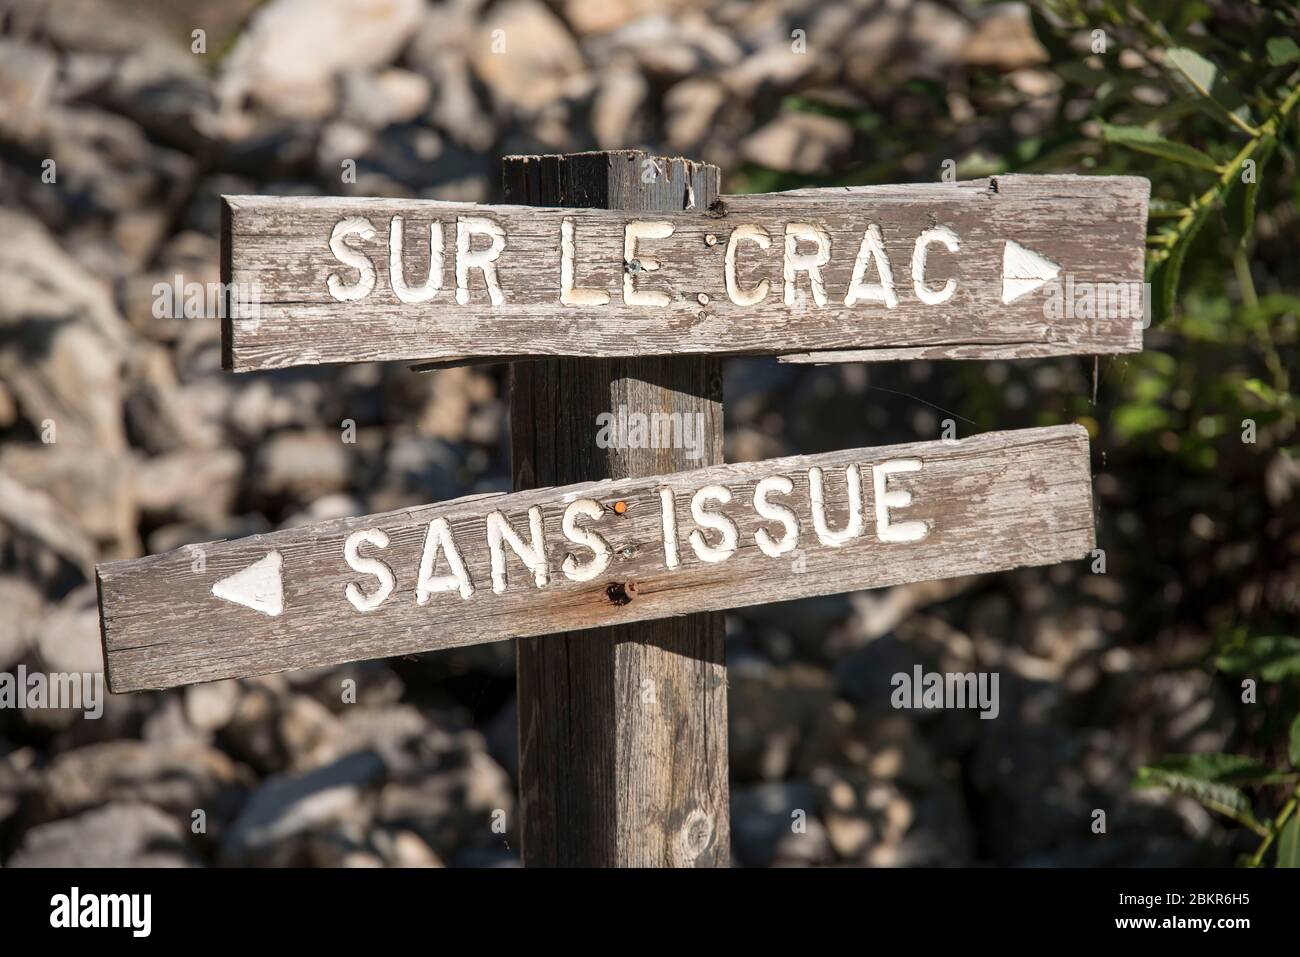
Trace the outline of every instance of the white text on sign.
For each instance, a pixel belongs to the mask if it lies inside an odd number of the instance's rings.
[[[764,225],[740,223],[726,238],[723,277],[726,294],[734,306],[755,306],[765,301],[779,283],[781,302],[792,308],[810,302],[825,308],[831,297],[824,273],[835,252],[829,229],[815,222],[786,223],[783,236],[774,237]],[[444,230],[454,225],[454,300],[462,306],[471,302],[471,276],[478,274],[492,306],[508,302],[498,264],[510,246],[505,227],[487,216],[459,216],[453,225],[434,220],[428,226],[428,255],[422,283],[411,285],[406,268],[406,223],[402,214],[394,214],[388,222],[388,274],[391,293],[404,304],[428,302],[443,290],[446,266]],[[671,221],[632,220],[623,229],[623,282],[617,293],[625,306],[666,308],[674,298],[662,288],[649,288],[642,274],[666,281],[669,264],[651,252],[654,242],[669,240],[675,232]],[[378,284],[378,273],[370,253],[354,242],[373,242],[380,232],[370,217],[352,216],[338,220],[329,234],[328,248],[336,260],[356,275],[332,271],[325,280],[329,295],[339,302],[356,302],[369,296]],[[898,283],[878,224],[869,223],[864,230],[853,260],[851,279],[843,293],[835,292],[845,306],[874,302],[892,310],[899,305]],[[941,283],[926,278],[930,256],[936,248],[958,255],[962,239],[950,225],[935,225],[921,231],[911,244],[909,292],[921,303],[935,307],[951,300],[958,289],[958,278],[950,275]],[[561,219],[559,241],[560,259],[554,300],[565,306],[599,307],[611,303],[610,289],[578,286],[579,247],[574,218]],[[1004,246],[1001,302],[1011,303],[1060,275],[1060,265],[1009,240]],[[747,256],[763,260],[776,241],[780,251],[780,275],[741,282],[739,263]]]
[[[681,567],[686,553],[703,563],[721,563],[732,557],[740,546],[740,530],[729,510],[748,507],[768,524],[753,531],[754,543],[763,554],[773,559],[794,551],[808,536],[795,510],[782,500],[794,493],[795,483],[785,475],[771,475],[758,480],[749,503],[738,501],[726,484],[707,484],[688,496],[680,496],[669,488],[658,489],[657,504],[661,517],[660,567],[671,570]],[[893,459],[874,466],[849,465],[840,473],[839,483],[845,489],[847,517],[840,527],[833,527],[828,511],[827,474],[816,466],[807,471],[807,499],[800,511],[812,515],[812,536],[821,547],[838,548],[864,535],[870,524],[878,541],[889,543],[919,542],[929,534],[930,523],[914,519],[899,521],[891,512],[913,505],[911,492],[890,486],[890,475],[921,471],[920,459]],[[486,514],[475,547],[488,549],[491,592],[500,595],[510,586],[512,557],[527,571],[523,577],[539,590],[547,587],[553,578],[542,506],[534,505],[523,515],[513,519],[497,509]],[[601,576],[612,563],[615,547],[600,530],[601,520],[629,508],[625,500],[611,505],[589,496],[568,501],[560,517],[560,532],[568,550],[558,571],[571,582],[589,582]],[[414,602],[423,606],[434,595],[451,592],[469,601],[485,583],[473,580],[463,548],[472,544],[457,538],[447,519],[438,517],[429,522],[414,592]],[[381,527],[355,531],[344,541],[341,555],[351,569],[374,578],[365,589],[357,581],[347,584],[345,595],[354,608],[365,613],[379,608],[397,589],[396,573],[381,556],[390,539]],[[684,537],[679,534],[678,511],[688,512],[696,528]],[[863,494],[863,472],[874,490],[870,497]]]

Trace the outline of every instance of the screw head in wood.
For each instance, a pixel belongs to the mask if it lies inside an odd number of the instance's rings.
[[[614,582],[609,584],[606,589],[606,597],[615,606],[624,606],[630,603],[638,594],[639,586],[635,580],[629,580],[625,582]]]

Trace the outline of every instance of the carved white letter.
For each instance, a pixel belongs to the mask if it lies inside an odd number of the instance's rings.
[[[346,237],[354,233],[367,241],[375,238],[376,231],[372,223],[366,217],[349,217],[338,222],[333,228],[329,244],[330,250],[340,262],[357,270],[360,275],[355,285],[347,286],[337,272],[327,276],[327,287],[332,297],[341,302],[355,301],[363,298],[373,290],[376,282],[376,272],[373,263],[367,254],[347,244]]]
[[[864,526],[861,503],[861,478],[857,466],[850,464],[845,471],[849,512],[848,522],[845,528],[837,532],[830,529],[827,521],[823,471],[818,467],[809,468],[809,492],[815,531],[820,542],[831,547],[840,547],[852,539],[862,534]]]
[[[428,275],[423,285],[413,289],[406,283],[403,258],[404,242],[404,221],[399,213],[393,216],[390,222],[389,253],[389,269],[390,283],[397,298],[404,303],[418,303],[430,300],[442,289],[444,264],[444,247],[441,221],[435,220],[429,225],[429,239],[430,251]]]
[[[941,304],[951,298],[956,288],[956,279],[950,277],[942,288],[936,291],[928,289],[925,283],[925,272],[928,255],[928,244],[936,242],[942,243],[951,252],[958,252],[960,247],[959,238],[953,230],[946,226],[936,226],[923,231],[916,241],[912,261],[912,274],[915,293],[922,302],[931,305]]]
[[[581,566],[573,555],[567,555],[562,565],[563,572],[571,580],[581,582],[590,581],[602,573],[608,566],[612,558],[611,550],[606,540],[596,532],[581,528],[577,524],[577,519],[580,515],[596,520],[604,514],[600,504],[590,499],[581,499],[571,503],[565,510],[562,521],[562,527],[565,537],[572,542],[590,549],[595,553],[595,559]]]
[[[735,552],[738,544],[738,529],[734,522],[723,514],[704,511],[704,504],[711,499],[726,505],[733,498],[730,490],[723,486],[709,485],[697,491],[691,500],[691,514],[697,525],[720,533],[721,539],[717,546],[712,546],[707,543],[700,528],[692,530],[689,540],[697,556],[705,562],[721,562]]]
[[[761,250],[768,250],[771,245],[771,238],[764,227],[753,225],[740,225],[731,233],[726,250],[724,271],[727,293],[733,304],[745,306],[755,305],[765,299],[769,291],[770,285],[767,279],[763,279],[755,286],[748,290],[742,290],[739,286],[737,276],[737,245],[742,240],[749,240],[758,245]]]
[[[872,223],[867,228],[855,263],[851,281],[844,303],[849,306],[861,300],[884,302],[887,308],[895,308],[898,302],[892,270],[878,225]],[[864,282],[869,257],[874,260],[880,279],[879,283],[868,284]]]
[[[420,565],[417,586],[417,604],[424,605],[432,594],[457,590],[463,599],[468,599],[474,594],[474,587],[452,533],[449,523],[443,517],[430,521]],[[446,554],[450,575],[435,576],[434,571],[439,547]]]
[[[525,565],[533,574],[536,587],[541,588],[547,585],[549,580],[549,567],[546,559],[541,507],[533,506],[528,510],[531,544],[525,544],[503,513],[495,511],[488,515],[487,524],[490,552],[493,592],[499,594],[504,592],[507,586],[505,543],[522,559]]]
[[[872,468],[875,497],[877,536],[881,542],[909,542],[918,541],[926,537],[929,527],[925,521],[912,521],[891,525],[889,507],[901,508],[911,504],[912,497],[910,492],[903,490],[887,490],[888,474],[919,471],[922,467],[921,461],[916,459],[889,460]]]
[[[672,489],[666,487],[660,489],[661,511],[664,550],[666,567],[670,569],[677,568],[680,564],[677,525],[675,510],[675,497]]]
[[[653,272],[659,270],[662,264],[657,258],[637,255],[637,241],[643,239],[662,239],[670,237],[674,230],[671,223],[664,221],[633,221],[625,225],[623,289],[623,297],[626,305],[648,306],[664,306],[670,303],[670,297],[666,292],[655,290],[638,290],[635,286],[635,273],[639,271]]]
[[[609,303],[610,297],[606,290],[593,288],[575,288],[575,223],[573,218],[567,217],[562,220],[561,254],[561,303],[567,305],[604,305]]]
[[[344,591],[350,603],[360,611],[365,612],[377,608],[391,593],[395,585],[395,577],[390,567],[380,559],[360,557],[359,546],[364,542],[380,548],[388,548],[389,536],[378,528],[353,532],[345,541],[344,550],[345,561],[353,570],[375,576],[381,582],[379,587],[372,595],[367,595],[354,583],[349,583]]]
[[[465,305],[469,303],[468,273],[471,268],[481,269],[491,303],[500,306],[505,300],[497,276],[496,261],[506,245],[506,236],[502,227],[486,218],[464,216],[457,219],[456,300],[458,304]],[[475,251],[471,249],[473,235],[487,235],[491,241],[488,247]]]
[[[793,491],[793,482],[785,476],[773,476],[764,478],[757,483],[754,493],[754,507],[757,513],[764,518],[781,522],[786,530],[780,542],[774,541],[767,529],[761,528],[755,532],[755,539],[761,551],[769,557],[777,557],[794,549],[798,545],[799,525],[796,514],[790,509],[784,506],[767,502],[767,495],[773,493],[787,495]]]
[[[813,298],[818,306],[824,306],[827,301],[825,286],[821,273],[821,267],[829,262],[831,254],[831,238],[825,229],[810,224],[790,223],[786,226],[785,249],[783,270],[784,286],[784,303],[789,306],[795,305],[798,297],[796,278],[798,271],[808,272]],[[798,253],[798,245],[800,241],[816,243],[816,251],[811,253]]]

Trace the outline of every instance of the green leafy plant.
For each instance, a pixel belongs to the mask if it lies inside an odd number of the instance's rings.
[[[1137,789],[1160,788],[1191,798],[1254,832],[1261,839],[1255,851],[1242,862],[1250,866],[1261,866],[1271,847],[1276,847],[1274,858],[1276,867],[1300,867],[1300,713],[1289,724],[1289,741],[1285,763],[1278,768],[1246,755],[1216,753],[1170,756],[1140,768],[1133,783]],[[1237,675],[1256,675],[1264,682],[1283,682],[1300,676],[1300,637],[1284,636],[1257,636],[1238,641],[1218,656],[1217,665],[1222,672]],[[1280,788],[1287,796],[1274,817],[1261,820],[1256,816],[1254,803],[1247,793],[1246,788],[1263,791]]]
[[[1139,172],[1153,182],[1146,276],[1154,291],[1155,333],[1146,352],[1131,364],[1110,424],[1120,442],[1154,442],[1194,469],[1223,469],[1227,457],[1241,475],[1256,474],[1250,458],[1286,448],[1295,430],[1297,400],[1292,380],[1300,299],[1295,294],[1294,244],[1283,239],[1295,219],[1297,134],[1300,105],[1300,23],[1291,5],[1157,2],[1123,4],[1067,0],[1038,5],[1034,18],[1040,38],[1062,62],[1059,71],[1090,104],[1079,134],[1104,146],[1099,152],[1081,144],[1076,154],[1102,172]],[[1254,722],[1256,735],[1243,742],[1272,760],[1237,753],[1166,756],[1139,769],[1133,786],[1164,789],[1191,798],[1256,834],[1260,842],[1243,863],[1259,867],[1272,851],[1276,866],[1300,867],[1300,715],[1295,692],[1300,676],[1300,638],[1287,634],[1248,635],[1246,624],[1230,626],[1215,662],[1221,674],[1255,678],[1270,685],[1266,720]],[[1237,430],[1249,424],[1259,430],[1254,443]],[[1281,732],[1288,738],[1284,750],[1272,743]]]
[[[1281,263],[1281,238],[1295,217],[1300,91],[1300,26],[1294,6],[1283,3],[1172,2],[1118,3],[1083,0],[1050,0],[1034,7],[1037,34],[1053,56],[1052,69],[1068,83],[1062,110],[1074,95],[1089,108],[1073,135],[1060,137],[1050,163],[1062,159],[1106,173],[1138,173],[1153,182],[1147,272],[1157,333],[1135,364],[1142,373],[1111,424],[1120,440],[1174,447],[1187,464],[1204,469],[1216,467],[1241,422],[1255,422],[1266,447],[1288,443],[1295,432],[1297,403],[1292,376],[1300,304],[1291,263]],[[1156,367],[1165,349],[1177,346],[1180,360],[1173,371]]]

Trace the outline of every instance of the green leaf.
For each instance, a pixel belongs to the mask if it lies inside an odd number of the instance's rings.
[[[1275,135],[1270,134],[1261,140],[1259,154],[1255,164],[1253,180],[1245,185],[1241,232],[1243,243],[1248,241],[1253,232],[1259,190],[1264,170],[1277,144]]]
[[[1276,135],[1268,134],[1260,139],[1256,155],[1249,160],[1250,182],[1245,181],[1246,168],[1244,164],[1235,172],[1225,197],[1225,217],[1229,228],[1243,246],[1248,246],[1253,236],[1259,194],[1265,170],[1278,144]]]
[[[1289,756],[1292,766],[1300,769],[1300,714],[1298,714],[1291,724],[1289,740]]]
[[[1259,760],[1243,755],[1213,752],[1194,754],[1166,756],[1141,769],[1139,776],[1144,772],[1175,775],[1215,783],[1237,785],[1267,783],[1281,777],[1286,778],[1286,772],[1277,772]]]
[[[1185,203],[1167,199],[1162,197],[1152,196],[1149,201],[1148,210],[1150,215],[1166,218],[1180,216],[1187,208]]]
[[[1242,380],[1241,386],[1245,391],[1259,399],[1272,409],[1282,409],[1290,405],[1292,397],[1289,393],[1281,392],[1259,379],[1255,378]]]
[[[1242,328],[1257,334],[1268,330],[1271,324],[1280,319],[1287,317],[1300,317],[1300,297],[1281,293],[1270,293],[1261,297],[1254,306],[1242,306],[1238,312],[1238,321]]]
[[[1168,414],[1161,406],[1146,402],[1129,402],[1118,406],[1112,416],[1112,425],[1123,440],[1130,440],[1165,427],[1169,420]]]
[[[1165,62],[1182,76],[1195,92],[1204,97],[1212,97],[1212,92],[1219,77],[1218,67],[1212,62],[1198,53],[1188,48],[1173,48],[1165,51]]]
[[[1300,867],[1300,816],[1293,814],[1284,827],[1278,839],[1276,868],[1295,868]]]
[[[1186,165],[1214,172],[1219,171],[1219,166],[1212,157],[1200,150],[1188,145],[1170,141],[1153,131],[1137,126],[1120,126],[1102,123],[1104,139],[1108,142]]]
[[[1235,124],[1233,117],[1249,126],[1251,122],[1249,110],[1239,93],[1227,83],[1218,67],[1202,55],[1188,48],[1173,48],[1165,51],[1165,63],[1182,85],[1187,88],[1211,114]]]
[[[1213,202],[1207,202],[1197,208],[1190,223],[1184,231],[1181,238],[1172,249],[1162,268],[1160,288],[1161,315],[1167,318],[1175,315],[1178,290],[1180,283],[1182,266],[1191,245],[1209,217],[1213,206]]]
[[[1212,13],[1206,4],[1187,0],[1174,0],[1174,2],[1157,4],[1158,12],[1147,2],[1142,5],[1147,8],[1148,17],[1160,22],[1171,35],[1178,36],[1184,34],[1191,25],[1210,19]]]
[[[1300,675],[1300,638],[1294,636],[1278,635],[1274,636],[1257,636],[1247,639],[1242,647],[1231,650],[1220,655],[1216,663],[1219,670],[1232,674],[1258,674],[1261,680],[1273,682]]]
[[[1243,823],[1254,822],[1250,801],[1239,788],[1179,772],[1152,766],[1140,767],[1132,787],[1139,789],[1159,788],[1190,797],[1210,809],[1217,811]]]
[[[1095,69],[1080,60],[1056,64],[1053,68],[1057,75],[1066,81],[1090,88],[1096,88],[1112,77],[1105,69]]]
[[[1270,66],[1281,66],[1300,59],[1300,46],[1292,39],[1288,37],[1272,37],[1265,43]]]
[[[1257,378],[1250,378],[1242,381],[1242,387],[1248,392],[1270,405],[1276,404],[1279,398],[1277,392],[1268,384]]]
[[[1169,353],[1153,349],[1148,349],[1141,353],[1142,361],[1142,367],[1154,375],[1168,379],[1174,376],[1179,370],[1179,360]]]

